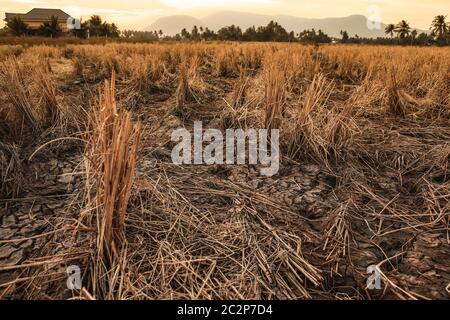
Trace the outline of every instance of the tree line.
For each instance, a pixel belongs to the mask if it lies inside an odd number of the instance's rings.
[[[267,42],[308,42],[327,43],[332,42],[332,38],[326,34],[321,30],[306,30],[297,34],[293,31],[288,31],[276,22],[270,21],[266,26],[252,27],[248,28],[244,31],[238,26],[234,25],[223,27],[217,31],[212,30],[207,27],[206,28],[194,26],[190,32],[185,28],[179,33],[173,36],[165,36],[161,30],[149,31],[139,31],[125,30],[120,35],[128,39],[147,40],[153,41],[158,40],[187,41],[244,41]]]
[[[430,27],[430,33],[423,32],[419,34],[417,30],[411,28],[405,19],[396,24],[387,24],[384,31],[387,37],[369,38],[360,37],[356,35],[352,36],[345,30],[340,31],[341,38],[332,38],[321,30],[310,29],[299,32],[288,31],[275,21],[270,21],[266,26],[252,27],[242,30],[239,26],[233,25],[221,28],[217,32],[208,28],[194,26],[190,31],[183,29],[177,34],[173,36],[164,35],[163,30],[147,31],[128,30],[120,31],[115,24],[104,21],[99,15],[94,15],[81,23],[81,29],[69,31],[75,36],[85,38],[89,35],[99,37],[110,37],[115,38],[119,37],[133,41],[243,41],[266,42],[293,42],[316,43],[332,43],[330,42],[365,44],[389,44],[429,45],[434,44],[447,46],[450,42],[450,25],[446,20],[447,16],[439,15],[434,18]],[[56,17],[51,17],[36,30],[32,30],[18,17],[8,20],[3,32],[18,36],[35,34],[52,37],[59,37],[63,33]]]
[[[255,26],[249,28],[244,31],[238,26],[233,25],[221,28],[216,32],[207,28],[194,26],[191,31],[184,29],[179,33],[174,36],[163,36],[163,31],[127,31],[121,35],[131,39],[163,40],[186,41],[261,41],[266,42],[270,41],[281,42],[331,43],[332,42],[362,44],[384,44],[393,45],[397,44],[406,45],[446,45],[450,44],[450,24],[446,22],[446,16],[442,15],[438,15],[433,20],[430,27],[430,33],[423,32],[419,33],[416,29],[412,29],[406,20],[402,20],[396,24],[388,24],[384,30],[387,37],[369,38],[357,36],[359,35],[350,36],[348,32],[344,30],[340,31],[340,38],[332,38],[321,30],[310,29],[302,31],[296,34],[293,31],[289,32],[276,22],[272,21],[266,26],[255,27]]]

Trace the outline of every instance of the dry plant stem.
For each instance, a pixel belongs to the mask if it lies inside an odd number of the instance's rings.
[[[17,114],[20,116],[20,121],[24,121],[31,128],[34,133],[39,133],[41,129],[34,109],[32,105],[30,89],[25,82],[25,76],[23,68],[15,58],[10,58],[3,63],[1,67],[1,75],[2,85],[9,99],[13,105]]]
[[[285,81],[283,73],[274,66],[272,64],[267,71],[266,75],[265,90],[265,116],[264,125],[268,130],[273,129],[279,129],[280,127],[284,110],[286,96],[285,95]]]
[[[97,238],[97,267],[98,277],[108,276],[105,282],[109,288],[97,288],[110,297],[112,293],[107,294],[105,290],[114,290],[115,286],[110,273],[121,257],[121,251],[125,245],[125,217],[132,186],[140,137],[141,127],[140,123],[132,124],[131,113],[117,108],[115,97],[115,75],[114,71],[110,82],[105,81],[104,89],[100,101],[100,107],[95,110],[93,116],[91,141],[88,145],[86,151],[91,162],[92,169],[87,171],[95,180],[95,197],[91,200],[96,209],[98,233]]]
[[[313,112],[317,109],[323,107],[330,95],[333,88],[333,83],[327,83],[326,78],[321,74],[314,75],[314,77],[305,94],[300,108],[295,116],[295,121],[288,138],[288,153],[291,158],[297,157],[303,148],[311,152],[318,157],[323,157],[323,148],[324,148],[322,140],[317,132],[318,128],[317,129],[319,119],[315,119],[314,116],[318,114]]]

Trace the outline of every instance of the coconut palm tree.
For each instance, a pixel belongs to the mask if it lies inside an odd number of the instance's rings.
[[[191,37],[190,33],[189,32],[186,28],[183,28],[181,31],[181,37],[184,39],[190,39]]]
[[[418,36],[418,31],[415,29],[411,31],[411,44],[413,44],[416,42],[417,34]]]
[[[12,17],[14,18],[8,20],[6,23],[6,27],[7,31],[8,31],[14,35],[19,36],[28,34],[28,25],[19,17]]]
[[[446,16],[442,15],[437,15],[433,20],[430,30],[432,30],[433,35],[434,35],[439,39],[443,39],[449,30],[449,27],[446,22]]]
[[[52,38],[58,36],[62,34],[62,30],[58,22],[58,18],[54,16],[51,16],[48,21],[46,21],[40,26],[39,30],[42,35],[52,37]]]
[[[399,39],[404,39],[408,37],[410,33],[411,28],[408,22],[404,20],[402,20],[396,25],[395,30]]]
[[[342,37],[342,38],[341,42],[343,43],[347,43],[349,40],[349,36],[347,31],[343,30],[341,30],[340,33]]]
[[[386,24],[385,30],[385,34],[390,35],[391,38],[393,38],[396,27],[394,24],[388,24],[387,26]]]
[[[102,35],[104,28],[102,18],[98,15],[92,15],[87,22],[88,22],[90,35],[95,36],[93,35],[98,36]]]

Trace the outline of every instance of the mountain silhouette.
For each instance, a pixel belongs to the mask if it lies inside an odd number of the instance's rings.
[[[182,15],[175,15],[161,18],[157,20],[150,26],[143,29],[146,31],[162,30],[166,35],[174,35],[181,32],[182,29],[185,28],[190,31],[196,25],[197,27],[204,26],[204,23],[200,20],[196,18],[190,16]]]
[[[222,27],[234,24],[242,28],[244,30],[252,26],[261,26],[266,25],[272,20],[277,22],[281,25],[288,31],[294,31],[297,33],[304,30],[313,28],[322,30],[329,35],[335,37],[340,37],[340,31],[345,30],[352,36],[357,35],[361,37],[371,37],[373,38],[385,36],[384,29],[386,24],[380,23],[380,29],[371,29],[367,27],[367,18],[362,15],[353,15],[346,17],[338,17],[315,19],[283,15],[272,16],[241,12],[227,11],[220,11],[200,19],[184,15],[161,17],[144,30],[163,30],[166,35],[174,35],[179,32],[184,28],[190,31],[194,25],[206,27],[216,31]]]

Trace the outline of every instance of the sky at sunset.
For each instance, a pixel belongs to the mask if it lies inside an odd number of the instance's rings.
[[[121,0],[76,0],[1,0],[0,7],[0,17],[4,18],[4,12],[24,13],[34,8],[58,8],[62,9],[72,16],[85,18],[92,14],[98,14],[107,20],[118,24],[121,29],[138,29],[146,27],[159,17],[171,15],[185,14],[197,17],[202,17],[217,11],[228,10],[275,15],[290,15],[299,17],[314,18],[339,17],[354,14],[361,14],[369,16],[374,14],[374,6],[379,9],[381,21],[387,23],[395,23],[402,19],[409,21],[414,28],[428,29],[431,21],[436,14],[450,14],[450,0],[380,0],[376,1],[356,0],[256,0],[132,0],[125,1]],[[0,26],[5,24],[2,20]]]

